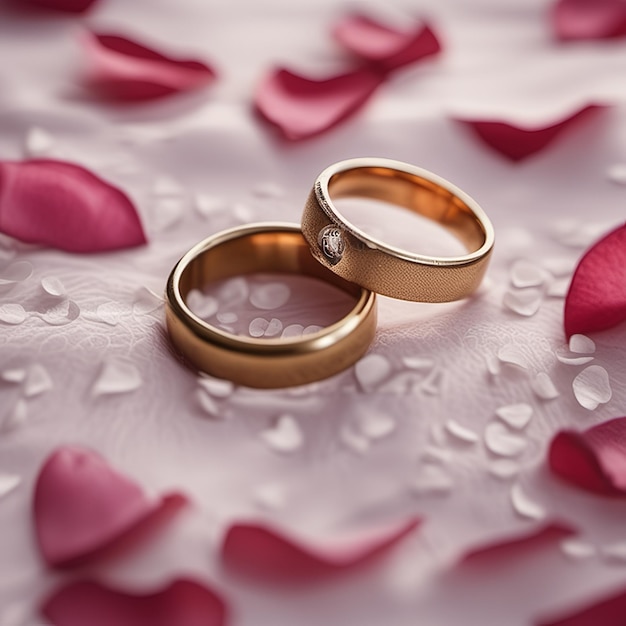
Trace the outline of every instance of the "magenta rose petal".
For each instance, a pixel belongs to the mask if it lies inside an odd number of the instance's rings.
[[[31,7],[45,9],[62,12],[79,14],[87,11],[97,0],[23,0],[19,3],[21,8],[27,8]]]
[[[556,434],[550,445],[548,460],[551,471],[564,480],[584,490],[601,495],[620,497],[626,496],[626,417],[619,417],[597,425],[583,432],[563,431]]]
[[[614,38],[626,35],[626,2],[622,0],[559,0],[554,6],[552,13],[552,23],[556,37],[562,40],[586,40]]]
[[[562,120],[547,126],[532,128],[528,128],[501,121],[460,119],[460,121],[471,128],[483,141],[498,152],[514,162],[523,160],[541,151],[552,143],[561,134],[582,121],[595,112],[605,107],[595,105],[588,105]]]
[[[102,252],[146,244],[146,238],[136,210],[130,199],[120,190],[101,179],[83,167],[65,162],[53,160],[31,160],[20,162],[0,161],[0,232],[25,242],[44,245],[71,252]]]
[[[163,589],[147,594],[133,594],[110,588],[99,583],[91,581],[81,581],[73,582],[57,591],[46,600],[42,608],[42,613],[49,622],[56,626],[224,626],[227,622],[228,608],[224,600],[220,595],[203,584],[187,579],[177,579]]]
[[[338,42],[354,54],[367,61],[378,65],[387,71],[416,62],[422,59],[436,54],[441,51],[441,45],[434,32],[429,25],[423,22],[414,23],[409,28],[401,30],[379,22],[365,15],[357,14],[352,14],[347,16],[337,24],[333,30],[333,35]]]
[[[614,595],[613,595],[584,608],[555,619],[550,618],[547,622],[543,620],[536,622],[536,626],[623,626],[625,622],[626,610],[626,587]]]
[[[564,329],[568,338],[575,334],[586,334],[608,329],[626,320],[626,242],[626,224],[614,230],[592,246],[581,259],[575,271],[566,296],[564,311]]]
[[[414,518],[341,540],[336,538],[328,542],[293,536],[263,523],[236,523],[229,527],[222,544],[221,555],[223,564],[233,572],[252,578],[282,582],[300,582],[319,578],[362,565],[386,551],[414,530],[421,523],[421,519]]]
[[[270,74],[258,88],[255,99],[256,108],[266,120],[277,127],[287,139],[294,140],[305,139],[324,132],[347,118],[364,104],[384,79],[384,74],[367,68],[360,69],[322,80],[313,80],[293,73],[285,69],[279,69]]]
[[[185,497],[176,493],[157,499],[149,498],[136,483],[111,468],[102,457],[92,450],[75,447],[60,447],[47,459],[40,471],[35,488],[33,513],[38,544],[44,559],[51,567],[69,567],[95,561],[101,558],[130,548],[180,510],[187,502]]]
[[[549,521],[533,528],[530,532],[509,537],[471,549],[462,557],[461,565],[480,566],[490,564],[507,563],[517,555],[522,555],[533,549],[540,549],[544,547],[554,545],[566,538],[576,534],[575,529],[561,521]]]
[[[82,39],[88,62],[86,82],[97,94],[106,99],[121,101],[144,101],[159,98],[179,92],[184,92],[204,87],[215,80],[217,74],[212,67],[198,60],[172,58],[123,36],[88,32]]]

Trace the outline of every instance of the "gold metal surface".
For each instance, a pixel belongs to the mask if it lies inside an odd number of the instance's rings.
[[[166,289],[166,322],[173,344],[189,364],[216,377],[225,378],[246,386],[260,388],[274,388],[298,385],[326,378],[347,368],[363,355],[374,337],[376,322],[375,294],[330,272],[313,258],[298,226],[293,224],[267,223],[234,228],[215,235],[199,243],[180,259],[170,274]],[[190,289],[200,288],[213,281],[257,272],[271,272],[309,275],[335,285],[355,298],[355,306],[346,317],[319,331],[301,338],[259,339],[229,334],[195,316],[185,302]]]
[[[447,181],[427,171],[402,162],[379,158],[359,158],[340,162],[324,170],[318,178],[305,206],[302,219],[302,231],[316,259],[327,268],[343,278],[380,294],[400,299],[425,302],[448,302],[466,297],[478,287],[485,273],[494,243],[494,233],[490,221],[477,203],[465,193]],[[440,224],[457,237],[469,251],[466,255],[455,257],[433,257],[412,253],[390,245],[369,236],[345,219],[331,200],[344,197],[363,197],[386,201],[415,212]],[[320,235],[330,226],[339,228],[342,241],[342,258],[329,258],[320,243]]]

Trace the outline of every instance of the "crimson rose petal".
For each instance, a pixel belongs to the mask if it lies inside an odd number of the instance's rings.
[[[567,337],[578,333],[585,334],[608,329],[626,320],[626,224],[614,230],[592,246],[584,255],[578,264],[569,287],[565,302],[564,315],[564,326]]]
[[[423,58],[434,55],[440,52],[441,46],[434,32],[426,23],[420,22],[411,28],[404,30],[399,30],[374,20],[367,16],[358,14],[354,14],[346,17],[335,26],[333,33],[338,42],[355,54],[363,59],[377,64],[386,70],[392,70],[404,65],[411,64]]]
[[[231,570],[244,575],[265,580],[300,582],[325,576],[347,569],[356,567],[376,557],[395,544],[411,532],[421,523],[421,519],[414,518],[382,528],[378,528],[366,534],[349,538],[344,541],[323,542],[289,536],[285,532],[260,523],[236,523],[228,529],[222,547],[222,561]]]
[[[86,33],[82,40],[90,63],[87,79],[88,84],[103,97],[120,101],[140,101],[158,98],[172,94],[204,87],[215,79],[216,73],[209,65],[197,60],[175,59],[122,36],[108,34]]]
[[[626,589],[623,590],[614,595],[574,613],[549,621],[539,621],[536,626],[623,626],[625,622],[626,610]]]
[[[505,122],[481,120],[469,120],[465,119],[459,120],[467,125],[486,143],[512,161],[520,161],[542,150],[555,140],[560,134],[581,121],[595,111],[602,108],[596,105],[588,105],[560,122],[543,127],[530,129],[521,127]]]
[[[551,471],[565,480],[587,491],[603,495],[621,497],[626,496],[626,417],[620,417],[597,425],[583,432],[563,431],[556,434],[551,443],[548,458]]]
[[[613,38],[626,35],[626,2],[622,0],[560,0],[554,6],[552,17],[553,28],[557,37],[562,40],[580,40]]]
[[[279,69],[270,74],[260,86],[256,94],[255,103],[258,110],[265,119],[279,128],[287,139],[296,140],[307,138],[322,133],[342,121],[364,104],[384,79],[383,73],[367,68],[363,68],[323,80],[314,80],[297,75],[285,69]]]
[[[135,208],[129,198],[121,191],[80,166],[55,160],[32,160],[21,162],[0,161],[0,232],[29,243],[41,244],[72,252],[100,252],[141,245],[147,241]]]
[[[228,609],[224,600],[215,592],[200,583],[185,579],[178,579],[165,588],[149,594],[139,595],[122,592],[91,581],[80,581],[71,583],[58,591],[43,604],[42,614],[55,626],[224,626],[227,622]]]
[[[37,538],[43,557],[51,567],[68,567],[92,561],[137,543],[158,524],[168,519],[187,503],[181,494],[171,494],[159,500],[149,498],[136,483],[111,468],[102,457],[92,450],[66,446],[58,449],[48,458],[39,473],[34,493],[34,518]]]

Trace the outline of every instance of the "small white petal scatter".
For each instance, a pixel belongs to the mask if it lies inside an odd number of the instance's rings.
[[[499,407],[495,412],[498,417],[512,428],[517,429],[522,429],[526,427],[532,418],[533,410],[529,404],[525,403],[518,403]]]
[[[586,541],[575,538],[565,538],[560,544],[561,551],[569,558],[577,561],[591,558],[596,555],[597,551],[594,545]]]
[[[251,208],[247,205],[242,203],[235,203],[231,208],[231,212],[234,218],[238,221],[244,223],[252,221],[253,216],[253,212]]]
[[[202,373],[198,378],[198,382],[199,386],[212,396],[218,398],[227,398],[234,392],[234,383],[228,380],[211,377]]]
[[[608,373],[604,367],[596,365],[591,365],[586,368],[576,376],[572,384],[575,397],[581,406],[589,410],[594,410],[601,404],[608,403],[612,396],[612,390]]]
[[[142,379],[139,371],[136,366],[129,362],[111,359],[103,362],[100,373],[92,389],[93,396],[107,395],[111,395],[131,392],[137,390],[142,384]]]
[[[539,372],[531,381],[531,388],[538,397],[544,400],[551,400],[557,398],[560,394],[554,383],[548,374],[544,372]]]
[[[276,282],[252,286],[250,293],[250,301],[252,305],[259,309],[267,310],[271,310],[279,308],[285,305],[288,301],[291,295],[291,290],[287,284]]]
[[[18,368],[4,370],[0,375],[1,379],[6,382],[18,384],[24,381],[27,373],[25,369]]]
[[[541,305],[542,297],[542,292],[535,288],[529,288],[522,290],[509,290],[504,294],[502,302],[504,306],[519,315],[529,317],[535,315],[538,311]]]
[[[617,184],[626,185],[626,163],[618,163],[609,167],[607,171],[607,178],[612,182]]]
[[[576,265],[577,261],[576,257],[550,257],[541,260],[541,265],[555,277],[563,277],[571,275]]]
[[[374,410],[365,410],[360,415],[358,421],[361,432],[371,440],[375,440],[380,439],[389,435],[396,429],[396,423],[393,417],[386,413]]]
[[[96,312],[96,319],[105,323],[111,326],[116,326],[119,322],[122,315],[126,312],[126,308],[117,302],[112,301],[98,305]]]
[[[617,562],[626,563],[626,541],[620,541],[614,543],[603,545],[601,548],[601,553],[603,557],[611,561]]]
[[[68,300],[64,300],[49,308],[43,313],[38,316],[48,324],[54,326],[61,326],[69,323],[77,319],[80,315],[80,309],[74,301]]]
[[[550,282],[547,289],[546,293],[549,297],[560,298],[564,298],[567,294],[571,280],[568,276],[567,278],[562,278],[556,279]]]
[[[512,486],[510,494],[512,504],[516,513],[523,517],[537,520],[542,519],[546,516],[546,512],[544,508],[529,498],[522,488],[520,484],[517,483]]]
[[[487,425],[484,435],[485,445],[489,451],[500,456],[516,456],[522,453],[527,446],[527,442],[525,438],[513,433],[501,422],[493,422]]]
[[[458,423],[456,420],[451,419],[446,422],[445,427],[448,433],[456,439],[466,443],[473,443],[477,442],[479,438],[476,432]]]
[[[454,454],[451,449],[442,448],[431,445],[428,445],[424,450],[420,456],[421,460],[443,463],[449,463],[453,458]]]
[[[33,267],[31,263],[27,261],[17,261],[7,267],[0,272],[0,286],[5,285],[9,285],[28,280],[33,273]]]
[[[587,355],[595,353],[596,348],[595,342],[590,338],[584,335],[580,334],[575,334],[570,337],[569,344],[569,350],[574,353]]]
[[[216,418],[220,417],[219,409],[217,404],[213,397],[203,389],[199,388],[196,392],[196,397],[200,406],[200,407],[205,414],[212,418]]]
[[[545,279],[545,272],[539,267],[532,262],[526,259],[521,259],[516,261],[511,268],[510,275],[512,284],[517,288],[536,287],[542,285]]]
[[[274,483],[267,483],[256,488],[253,498],[256,505],[265,510],[277,510],[284,507],[286,498],[285,492],[283,487]]]
[[[190,310],[197,316],[205,320],[213,316],[218,311],[219,305],[216,299],[201,292],[200,290],[192,289],[187,295],[186,303]]]
[[[378,354],[368,354],[358,361],[354,367],[355,375],[359,384],[364,391],[368,392],[373,390],[389,376],[391,372],[391,365],[389,361],[385,356]]]
[[[269,321],[264,318],[255,318],[250,322],[248,330],[250,336],[257,338],[264,336],[266,331],[269,326]]]
[[[428,395],[434,396],[440,394],[444,380],[444,371],[440,368],[434,368],[429,374],[419,385],[419,389]]]
[[[30,398],[35,397],[52,389],[53,387],[53,382],[46,368],[39,364],[34,364],[29,370],[25,380],[23,393],[25,397]]]
[[[504,480],[509,479],[519,474],[521,468],[518,462],[508,458],[501,458],[499,459],[495,459],[489,463],[488,469],[489,473],[498,478]]]
[[[133,313],[141,315],[145,315],[153,312],[160,308],[164,303],[163,298],[151,290],[146,287],[140,287],[135,291],[133,303]]]
[[[514,344],[506,344],[499,349],[497,355],[499,360],[503,363],[525,369],[528,367],[526,357],[520,348]]]
[[[8,474],[0,474],[0,499],[6,496],[18,487],[22,480],[20,476]]]
[[[17,303],[8,303],[4,304],[0,304],[0,322],[12,325],[18,325],[23,323],[27,318],[27,314],[23,306]]]
[[[402,361],[403,365],[409,369],[416,370],[422,372],[429,371],[434,368],[435,363],[433,359],[428,357],[409,356],[403,358]]]
[[[53,151],[55,140],[53,136],[47,131],[39,127],[35,126],[29,129],[26,136],[24,144],[24,152],[26,157],[34,158],[48,155]]]
[[[318,332],[322,330],[323,328],[322,326],[316,325],[310,325],[303,329],[302,334],[304,336],[313,334]]]
[[[282,338],[297,338],[302,336],[304,331],[304,327],[299,324],[291,324],[285,327],[281,335]]]
[[[20,397],[5,416],[0,427],[0,432],[10,432],[22,426],[26,422],[28,415],[28,409],[26,401]]]
[[[594,357],[589,355],[581,355],[574,353],[569,352],[569,350],[557,350],[555,354],[558,361],[566,365],[577,366],[584,365],[594,360]]]
[[[217,297],[219,303],[219,307],[224,310],[232,309],[237,310],[242,304],[248,300],[250,291],[248,281],[243,277],[236,277],[226,281],[219,290]]]
[[[234,312],[226,311],[224,312],[218,312],[216,315],[217,319],[221,324],[225,324],[229,325],[238,322],[238,315]]]
[[[487,354],[485,357],[487,372],[492,376],[498,376],[501,372],[501,363],[497,356],[492,354]]]
[[[410,487],[411,491],[417,495],[443,495],[449,493],[454,485],[454,480],[446,470],[438,465],[427,463],[421,467],[416,478],[412,480]]]
[[[364,454],[370,449],[370,439],[357,429],[353,424],[348,423],[341,426],[339,433],[339,438],[342,444],[349,449],[359,454]]]
[[[304,435],[297,421],[290,415],[284,414],[277,419],[273,426],[261,433],[261,437],[269,447],[275,451],[285,453],[295,452],[303,446],[304,442]]]
[[[56,297],[62,297],[66,295],[66,291],[65,287],[62,282],[58,277],[54,276],[47,276],[41,279],[41,285],[43,290],[49,295]]]

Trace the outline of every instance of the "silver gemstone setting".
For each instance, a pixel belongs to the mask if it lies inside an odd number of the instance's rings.
[[[341,229],[334,225],[329,225],[322,229],[318,236],[318,242],[320,249],[331,265],[337,264],[341,259],[345,250],[345,243]]]

